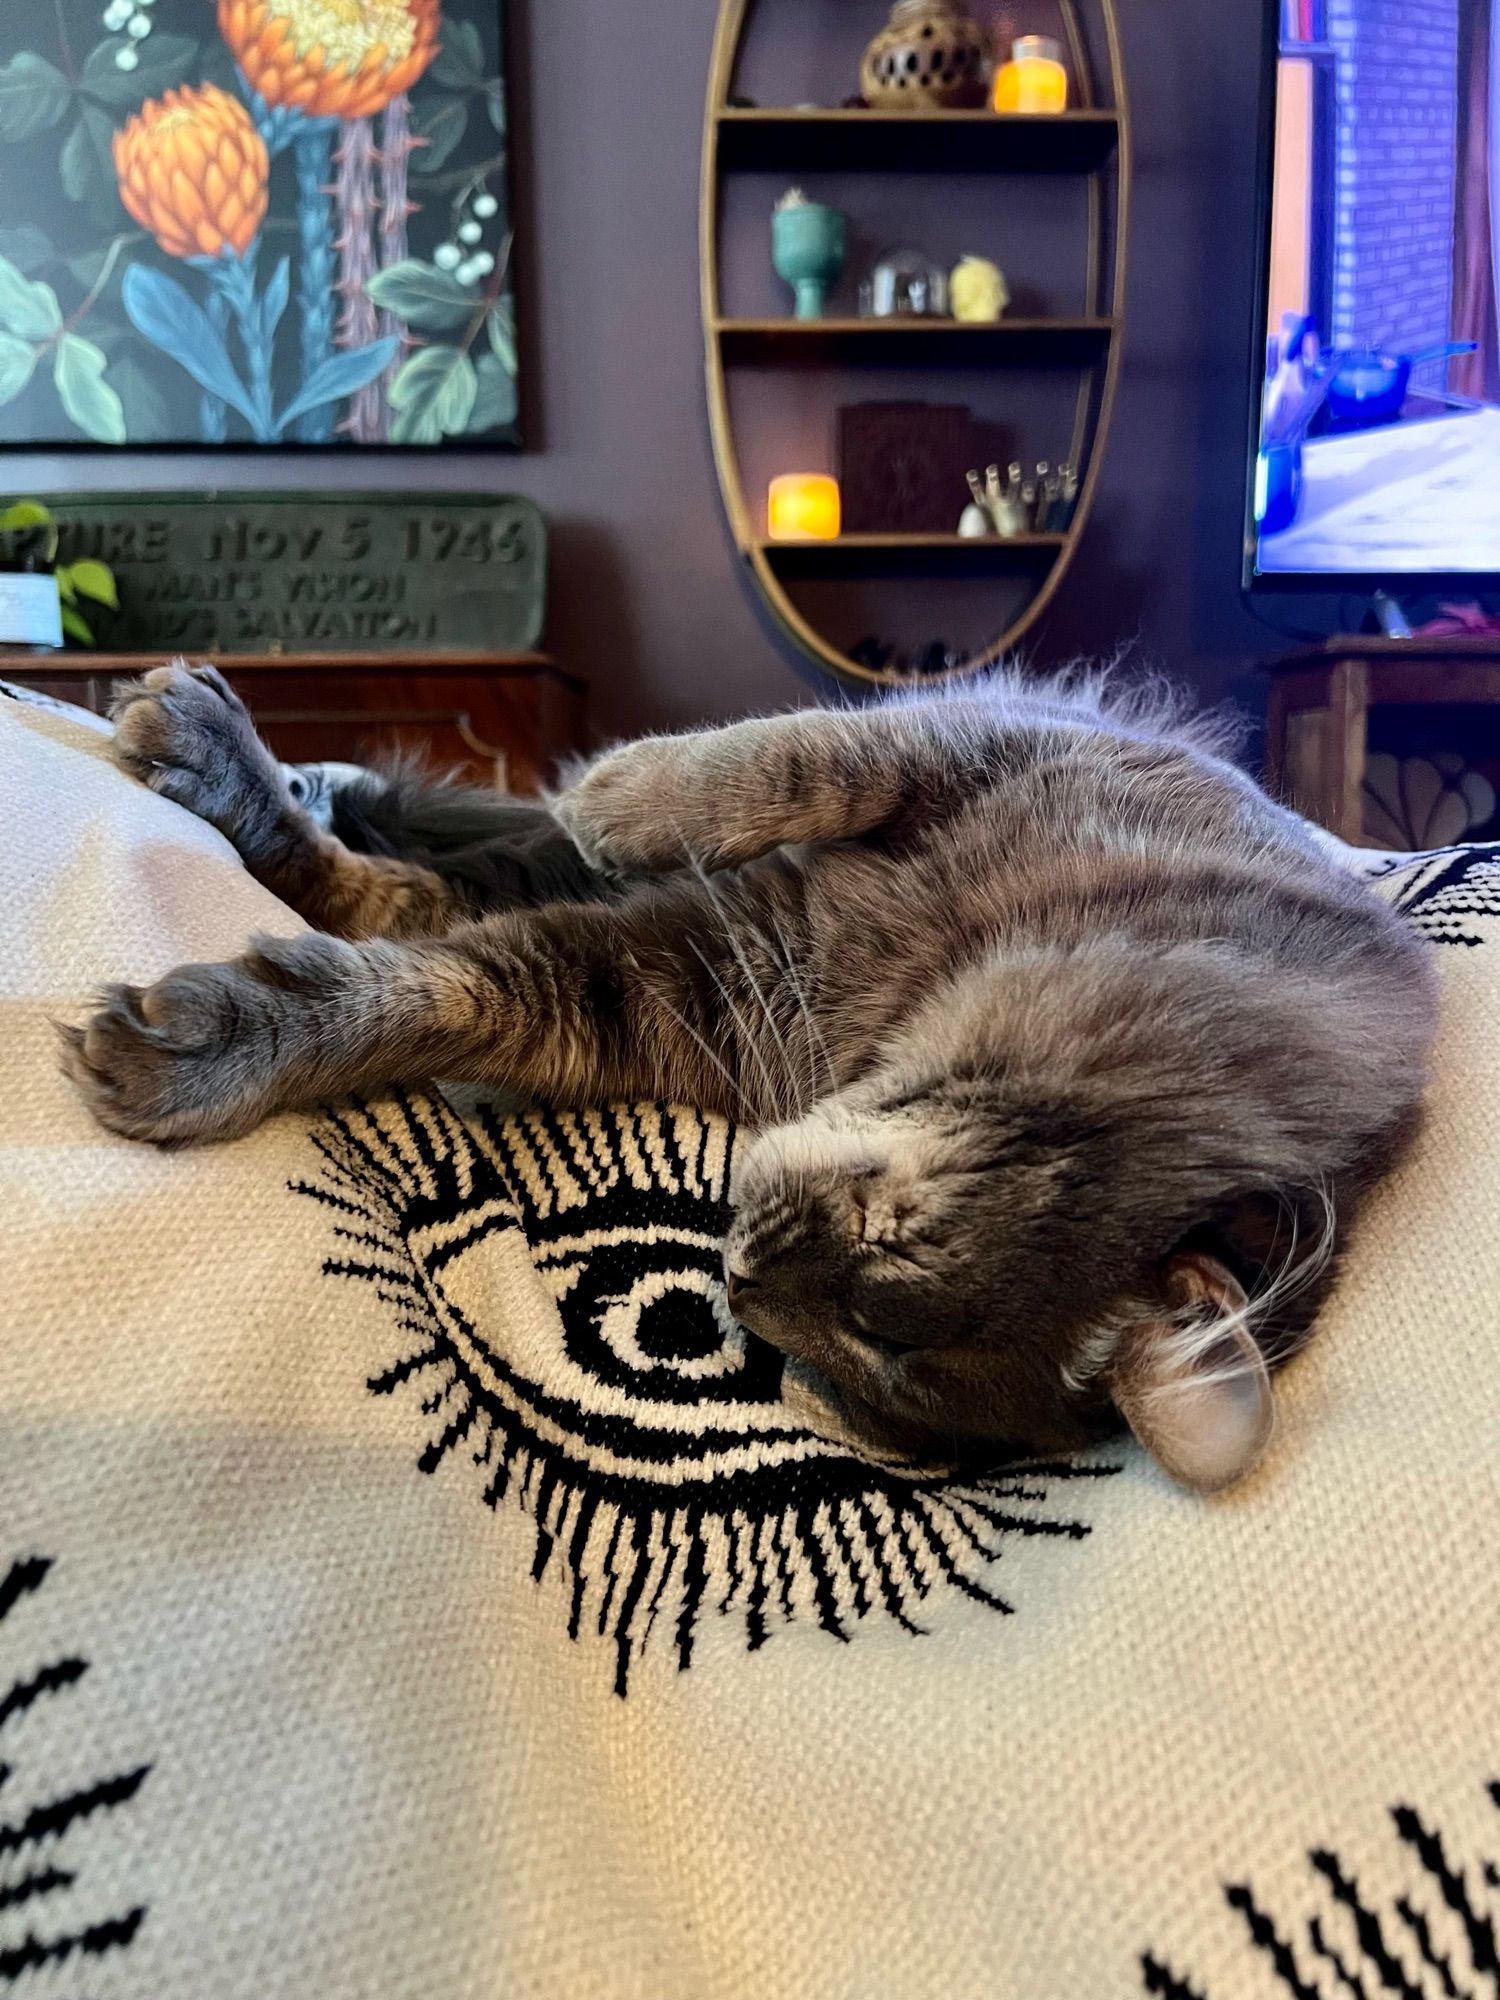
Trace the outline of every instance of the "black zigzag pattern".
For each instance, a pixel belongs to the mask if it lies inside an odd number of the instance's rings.
[[[75,1694],[89,1671],[88,1661],[71,1654],[31,1665],[5,1685],[10,1660],[26,1659],[32,1647],[26,1636],[25,1608],[48,1580],[53,1564],[46,1557],[33,1556],[16,1559],[0,1579],[0,1845],[0,1983],[10,1985],[30,1975],[77,1960],[88,1961],[125,1948],[135,1939],[148,1913],[140,1905],[101,1921],[69,1927],[66,1902],[79,1874],[70,1854],[69,1835],[89,1821],[112,1814],[135,1799],[151,1769],[143,1764],[62,1793],[36,1792],[25,1802],[25,1772],[4,1761],[6,1736],[37,1703]]]
[[[1478,949],[1486,940],[1477,926],[1480,921],[1500,919],[1500,847],[1488,845],[1443,850],[1394,865],[1380,877],[1394,905],[1432,942]]]
[[[1389,1808],[1392,1873],[1421,1885],[1381,1894],[1362,1882],[1335,1850],[1317,1846],[1306,1857],[1317,1907],[1297,1914],[1271,1911],[1247,1880],[1223,1885],[1223,1898],[1244,1924],[1248,1957],[1259,1960],[1261,1983],[1252,1990],[1314,2000],[1346,1995],[1362,2000],[1397,1994],[1403,2000],[1479,2000],[1479,1995],[1500,1996],[1500,1951],[1497,1947],[1500,1875],[1492,1858],[1478,1855],[1465,1866],[1454,1858],[1440,1830],[1409,1804]],[[1144,1992],[1171,2000],[1217,2000],[1214,1992],[1189,1985],[1152,1952],[1140,1960]],[[1491,1803],[1500,1809],[1500,1782],[1485,1787]]]
[[[780,1397],[782,1358],[729,1316],[719,1273],[732,1133],[694,1111],[658,1105],[573,1113],[532,1110],[505,1120],[484,1112],[466,1124],[436,1095],[332,1114],[314,1137],[322,1170],[296,1187],[328,1210],[339,1246],[324,1271],[374,1287],[401,1338],[401,1352],[369,1379],[374,1394],[417,1392],[432,1429],[418,1462],[423,1473],[463,1456],[477,1469],[484,1504],[515,1506],[532,1522],[536,1580],[556,1561],[570,1579],[568,1633],[592,1633],[613,1647],[615,1691],[626,1694],[633,1664],[658,1637],[688,1669],[705,1616],[737,1620],[752,1651],[796,1619],[847,1642],[872,1618],[919,1634],[926,1603],[954,1591],[1001,1614],[1013,1609],[992,1579],[1005,1547],[1021,1537],[1076,1542],[1090,1532],[1074,1508],[1054,1509],[1059,1488],[1081,1495],[1118,1465],[1032,1463],[964,1481],[930,1468],[872,1464],[791,1419]]]

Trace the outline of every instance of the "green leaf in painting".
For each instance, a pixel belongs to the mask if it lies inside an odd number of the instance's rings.
[[[494,354],[482,354],[476,364],[477,394],[467,427],[470,434],[509,430],[515,423],[518,410],[516,378]]]
[[[493,355],[513,378],[518,372],[518,360],[513,309],[508,299],[502,299],[493,306],[486,317],[486,328]]]
[[[120,609],[116,580],[111,571],[103,562],[92,559],[82,559],[67,566],[67,575],[76,594],[114,610]]]
[[[59,172],[60,184],[65,195],[72,201],[81,201],[86,196],[93,174],[95,155],[85,123],[81,118],[69,134],[62,150]]]
[[[110,118],[96,106],[85,103],[79,120],[70,133],[62,151],[60,166],[60,179],[63,190],[70,200],[81,201],[97,188],[107,193],[111,207],[118,211],[119,204],[112,146],[115,128]]]
[[[0,69],[0,138],[15,142],[31,140],[56,125],[66,113],[72,92],[64,75],[37,53],[22,50]]]
[[[438,444],[444,435],[461,435],[468,423],[478,396],[478,379],[474,365],[467,353],[452,347],[427,347],[410,356],[398,372],[389,391],[389,401],[397,414],[390,434],[396,444]]]
[[[422,108],[413,116],[413,130],[418,139],[426,141],[420,156],[419,171],[425,174],[438,171],[445,165],[466,135],[469,115],[468,104],[463,97],[451,97]]]
[[[443,46],[432,66],[431,75],[435,81],[451,88],[468,89],[482,84],[485,79],[485,60],[482,40],[477,26],[472,21],[450,20],[443,24]]]
[[[157,31],[135,46],[139,62],[133,70],[119,69],[115,58],[124,44],[116,37],[100,43],[91,52],[83,66],[81,89],[98,103],[115,108],[134,108],[167,88],[185,80],[194,65],[199,46],[195,38]]]
[[[366,286],[370,299],[411,326],[426,330],[449,330],[466,324],[475,314],[475,295],[446,273],[430,265],[411,258],[377,273]]]
[[[127,350],[110,363],[110,379],[120,397],[125,417],[128,439],[148,443],[170,435],[171,417],[167,401],[149,369]]]
[[[107,445],[122,445],[128,440],[123,408],[116,390],[105,380],[106,358],[98,346],[76,334],[64,334],[58,345],[54,374],[55,385],[64,408],[71,421],[90,439]]]
[[[30,276],[53,257],[52,245],[45,232],[35,225],[27,223],[11,228],[0,228],[0,254],[24,274]]]
[[[32,377],[39,355],[36,347],[12,334],[0,332],[0,405],[13,401],[26,388]]]
[[[505,95],[503,82],[495,80],[486,87],[486,106],[490,121],[496,132],[503,137],[507,127]]]
[[[63,317],[55,291],[43,282],[27,279],[15,265],[0,256],[0,327],[26,340],[36,342],[49,339],[61,328]]]

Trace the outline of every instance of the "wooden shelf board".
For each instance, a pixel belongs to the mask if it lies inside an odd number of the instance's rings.
[[[818,365],[900,366],[912,362],[955,367],[1000,363],[1068,367],[1102,360],[1119,326],[1113,318],[1012,318],[977,324],[948,319],[906,318],[874,319],[827,318],[813,322],[788,319],[721,319],[714,324],[726,362],[774,361]]]
[[[832,540],[762,540],[755,544],[772,569],[784,575],[803,577],[857,575],[949,575],[1024,568],[1055,559],[1070,541],[1068,534],[1037,534],[1004,539],[998,537],[968,538],[952,535],[847,534]]]
[[[795,168],[956,171],[1081,172],[1094,171],[1107,161],[1118,145],[1118,117],[1113,111],[1091,109],[1039,115],[999,114],[986,110],[907,113],[836,109],[812,110],[729,107],[716,116],[720,164],[727,168],[772,170]]]
[[[193,664],[211,663],[232,674],[317,675],[321,674],[388,675],[435,679],[480,675],[519,678],[543,677],[579,689],[585,684],[557,666],[549,655],[536,651],[506,653],[467,649],[403,651],[254,652],[238,653],[164,646],[125,653],[76,650],[0,650],[0,679],[24,675],[80,679],[103,676],[134,676],[181,657]]]

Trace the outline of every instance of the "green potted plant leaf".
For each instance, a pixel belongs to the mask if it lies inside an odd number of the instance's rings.
[[[118,611],[119,601],[115,577],[106,564],[93,558],[58,564],[59,530],[51,511],[35,500],[20,500],[0,511],[0,647],[58,648],[68,639],[87,648],[97,643],[84,607],[99,606]]]

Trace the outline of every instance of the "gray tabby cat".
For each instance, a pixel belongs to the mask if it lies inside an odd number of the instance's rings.
[[[115,748],[123,765],[223,830],[255,876],[317,927],[316,935],[257,941],[231,964],[181,967],[147,990],[119,985],[83,1029],[64,1030],[68,1071],[112,1130],[158,1143],[233,1138],[280,1109],[429,1076],[497,1083],[565,1105],[645,1097],[690,1101],[741,1120],[725,1281],[735,1316],[785,1352],[846,1427],[881,1445],[922,1452],[1076,1448],[1124,1418],[1171,1476],[1200,1491],[1227,1485],[1257,1462],[1273,1422],[1270,1371],[1304,1340],[1358,1205],[1415,1122],[1435,1012],[1425,947],[1299,823],[1171,718],[1078,684],[1028,686],[1002,677],[958,696],[913,698],[855,711],[805,711],[609,751],[547,808],[398,784],[336,792],[321,826],[217,673],[174,665],[120,690]]]

